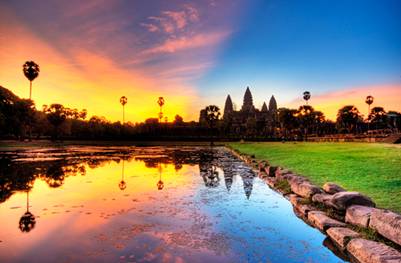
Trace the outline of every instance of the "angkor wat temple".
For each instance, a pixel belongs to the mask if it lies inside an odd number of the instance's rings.
[[[253,99],[250,89],[247,86],[243,100],[243,104],[240,110],[235,110],[231,97],[228,95],[225,102],[224,111],[221,126],[225,133],[226,134],[231,134],[251,136],[255,135],[264,136],[274,136],[276,132],[276,128],[278,127],[277,120],[277,103],[273,95],[271,96],[268,107],[265,101],[260,109],[258,109],[254,106]],[[201,110],[200,122],[202,123],[205,114]]]

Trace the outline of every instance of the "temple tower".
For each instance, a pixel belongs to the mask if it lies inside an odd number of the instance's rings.
[[[248,86],[244,95],[243,104],[241,110],[241,111],[248,112],[252,111],[256,108],[254,108],[252,95],[249,88]]]
[[[266,102],[264,102],[262,108],[261,107],[261,112],[265,112],[264,113],[268,112],[268,108],[267,107]]]
[[[233,104],[230,96],[229,94],[226,99],[224,110],[223,120],[224,119],[228,119],[232,114],[234,110],[233,108]]]
[[[274,96],[272,96],[269,103],[269,111],[273,113],[276,113],[277,111],[277,103]]]

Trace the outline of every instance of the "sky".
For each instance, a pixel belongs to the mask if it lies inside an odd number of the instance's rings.
[[[236,0],[152,0],[144,1],[110,0],[83,1],[77,0],[44,0],[40,1],[18,0],[0,0],[0,85],[9,89],[22,98],[29,97],[29,83],[22,73],[22,63],[32,59],[41,66],[40,76],[33,82],[33,98],[38,109],[44,104],[59,103],[72,108],[87,109],[90,115],[104,116],[111,121],[122,120],[122,110],[118,100],[123,95],[127,97],[126,120],[138,122],[158,115],[157,97],[163,96],[166,102],[163,111],[171,121],[177,113],[187,120],[197,120],[200,109],[212,103],[223,108],[226,95],[230,94],[235,105],[240,108],[246,87],[250,86],[257,108],[274,95],[279,106],[296,108],[303,104],[302,93],[307,89],[312,95],[309,104],[324,112],[329,119],[334,119],[338,109],[347,104],[356,105],[364,115],[368,110],[363,98],[371,94],[375,99],[373,106],[382,106],[387,110],[401,110],[401,2],[396,0],[340,0],[336,1]]]

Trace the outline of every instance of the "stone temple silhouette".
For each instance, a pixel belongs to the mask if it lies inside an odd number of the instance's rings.
[[[262,135],[264,136],[269,135],[273,136],[278,125],[278,116],[277,103],[274,96],[271,96],[268,107],[265,101],[260,110],[254,107],[253,96],[248,86],[244,94],[243,103],[240,110],[235,110],[231,97],[228,95],[225,102],[222,123],[222,128],[226,134],[247,135]],[[200,123],[204,123],[205,113],[201,111],[200,116]]]

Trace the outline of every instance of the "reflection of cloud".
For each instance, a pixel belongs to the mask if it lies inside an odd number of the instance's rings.
[[[362,114],[367,115],[367,106],[365,102],[366,96],[371,95],[375,98],[375,100],[372,106],[382,106],[386,111],[391,110],[401,111],[401,105],[400,101],[401,95],[401,85],[387,85],[383,85],[369,86],[352,88],[330,92],[314,96],[313,93],[310,103],[314,108],[321,111],[331,120],[335,120],[338,111],[342,106],[349,105],[353,105],[357,107]],[[299,100],[291,102],[289,106],[295,108],[304,102]]]

